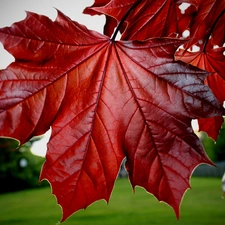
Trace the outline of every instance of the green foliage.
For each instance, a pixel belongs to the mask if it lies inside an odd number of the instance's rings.
[[[223,124],[223,126],[220,132],[219,138],[217,139],[215,147],[215,152],[217,156],[217,161],[220,161],[225,160],[225,124]]]
[[[205,132],[201,132],[200,137],[200,138],[205,149],[207,153],[207,154],[211,160],[215,162],[217,159],[217,157],[215,151],[215,143]]]
[[[40,170],[43,163],[44,159],[40,157],[34,156],[30,151],[31,146],[34,141],[38,140],[37,138],[30,141],[19,147],[18,146],[19,143],[16,140],[7,138],[0,138],[0,149],[2,154],[0,154],[0,193],[4,192],[15,191],[19,190],[39,186],[38,182]]]

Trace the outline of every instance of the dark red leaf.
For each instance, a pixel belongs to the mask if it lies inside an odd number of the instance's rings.
[[[183,61],[191,64],[209,72],[212,72],[213,74],[207,77],[205,81],[221,104],[225,101],[225,70],[224,72],[225,64],[225,58],[223,54],[225,49],[223,46],[222,48],[210,49],[208,48],[204,51],[192,52],[180,50],[176,54],[177,59],[179,59]],[[199,122],[199,130],[207,132],[207,134],[215,140],[216,140],[219,134],[223,121],[224,121],[222,116],[220,117],[201,119]]]
[[[173,56],[177,48],[184,42],[176,39],[150,39],[146,41],[124,41],[116,42],[71,20],[59,12],[57,19],[53,22],[46,17],[28,13],[27,18],[9,28],[0,28],[0,40],[8,51],[15,56],[15,61],[7,69],[0,71],[0,135],[14,137],[24,142],[34,135],[44,133],[51,125],[52,131],[45,163],[43,167],[40,179],[47,179],[51,183],[52,189],[63,210],[63,220],[79,209],[84,208],[100,198],[108,201],[123,158],[127,156],[127,167],[132,186],[140,185],[159,199],[166,202],[172,206],[179,218],[179,207],[183,194],[189,186],[189,179],[194,168],[201,163],[211,163],[205,153],[199,140],[191,128],[191,119],[204,117],[221,116],[223,112],[223,108],[212,94],[208,86],[203,83],[208,73],[183,63],[175,61]]]

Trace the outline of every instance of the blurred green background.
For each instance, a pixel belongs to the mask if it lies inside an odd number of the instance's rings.
[[[201,178],[193,177],[191,181],[192,189],[187,191],[181,205],[181,212],[180,221],[177,220],[173,211],[169,206],[163,203],[159,203],[152,195],[148,194],[141,188],[137,188],[134,194],[132,190],[127,178],[121,178],[117,180],[114,190],[108,205],[103,201],[99,201],[93,204],[85,210],[81,210],[73,215],[62,224],[69,225],[160,225],[225,225],[225,199],[222,199],[221,180],[217,178]],[[55,225],[61,218],[61,210],[51,192],[49,187],[33,189],[0,195],[0,225]]]
[[[0,138],[0,193],[16,191],[31,188],[39,187],[40,186],[38,182],[40,171],[43,163],[45,159],[32,154],[31,151],[32,144],[40,139],[42,137],[36,137],[31,140],[20,147],[18,147],[18,141],[8,138]],[[46,185],[46,182],[41,185]]]

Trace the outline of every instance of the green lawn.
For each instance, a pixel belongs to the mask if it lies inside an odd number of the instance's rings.
[[[135,194],[132,192],[131,187],[127,179],[119,179],[116,184],[108,206],[104,201],[100,201],[93,204],[85,210],[82,210],[73,215],[65,222],[61,225],[138,225],[199,225],[225,225],[225,199],[221,199],[221,184],[220,179],[204,178],[192,178],[192,189],[187,191],[181,207],[181,217],[178,222],[173,211],[167,204],[159,203],[155,198],[148,194],[142,188],[136,188]],[[61,219],[61,209],[56,203],[55,199],[51,194],[50,188],[42,188],[38,189],[0,195],[0,225],[54,225]]]

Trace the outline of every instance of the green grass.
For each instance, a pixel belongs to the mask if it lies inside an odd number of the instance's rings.
[[[222,192],[220,179],[206,178],[192,178],[192,189],[187,191],[182,203],[181,210],[181,217],[178,222],[173,211],[167,204],[159,203],[154,197],[148,194],[142,188],[136,188],[135,195],[127,179],[119,179],[116,183],[111,199],[108,205],[103,201],[99,201],[93,204],[85,210],[82,210],[73,215],[65,222],[61,225],[138,225],[221,225],[225,225],[225,199],[221,199]],[[51,191],[49,187],[18,192],[0,195],[0,225],[54,225],[61,219],[61,209],[56,203],[55,198],[51,195]]]

